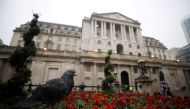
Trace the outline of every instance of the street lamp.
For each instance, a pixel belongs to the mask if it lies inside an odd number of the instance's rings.
[[[113,83],[115,91],[118,91],[119,93],[119,83],[116,79],[116,77],[118,73],[116,72],[113,73],[115,80]]]
[[[137,92],[138,90],[137,86],[139,86],[139,88],[140,88],[146,93],[152,94],[151,87],[152,89],[152,82],[153,82],[150,77],[146,76],[145,73],[145,64],[146,64],[145,60],[141,59],[140,58],[137,62],[138,65],[141,70],[141,75],[135,79],[135,84]]]
[[[115,80],[116,81],[117,72],[112,73],[114,74]]]
[[[145,60],[141,59],[140,58],[137,62],[138,65],[141,70],[142,75],[144,75],[144,71],[145,65],[146,64]]]
[[[48,50],[46,49],[48,48],[43,48],[44,51]]]

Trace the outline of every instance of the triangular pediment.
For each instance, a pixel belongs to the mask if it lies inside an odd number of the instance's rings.
[[[93,16],[101,17],[110,19],[123,21],[133,23],[139,23],[139,22],[128,17],[117,12],[112,12],[114,13],[104,13],[100,14],[96,13],[93,13]]]

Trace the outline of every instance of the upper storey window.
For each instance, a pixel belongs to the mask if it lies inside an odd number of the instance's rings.
[[[53,30],[55,29],[51,29],[50,33],[53,34]]]
[[[98,39],[97,44],[101,44],[101,40],[99,40]]]
[[[127,45],[130,47],[128,48],[132,48],[132,45],[131,44]]]
[[[137,45],[137,49],[140,49],[140,47],[141,46]]]
[[[66,43],[69,43],[70,42],[70,38],[66,38]]]
[[[68,27],[68,30],[72,30],[72,27]]]
[[[18,42],[18,46],[19,46],[23,47],[24,43],[24,41],[23,40],[19,40]]]
[[[77,28],[75,28],[75,31],[79,31],[79,29]]]
[[[63,26],[61,26],[61,29],[65,29],[65,27]]]
[[[111,42],[109,40],[108,45],[109,46],[111,46]]]
[[[43,24],[42,27],[47,28],[47,25],[45,24]]]
[[[51,41],[47,41],[47,49],[52,49],[53,47],[53,42]]]

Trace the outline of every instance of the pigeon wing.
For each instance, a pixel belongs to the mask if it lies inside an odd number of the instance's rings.
[[[67,95],[68,91],[68,86],[64,81],[63,79],[55,79],[51,80],[47,82],[45,82],[47,83],[36,88],[36,90],[34,90],[32,94],[32,98],[34,98],[34,99],[39,101],[50,102],[57,101],[64,98]]]

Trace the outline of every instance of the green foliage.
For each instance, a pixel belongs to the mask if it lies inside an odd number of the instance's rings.
[[[111,83],[113,83],[114,79],[113,75],[111,73],[112,68],[113,70],[113,65],[111,64],[110,57],[112,53],[112,51],[110,50],[108,50],[108,54],[105,58],[105,62],[104,71],[105,78],[102,82],[102,90],[111,90]]]
[[[26,97],[27,95],[27,94],[23,89],[26,83],[30,81],[31,73],[30,69],[27,68],[26,62],[29,57],[37,55],[36,54],[37,49],[36,49],[34,41],[32,41],[33,37],[38,35],[40,32],[40,30],[38,26],[37,27],[38,20],[38,16],[37,14],[33,14],[34,17],[30,23],[30,28],[24,33],[23,37],[24,43],[24,47],[18,46],[11,56],[9,58],[9,63],[11,67],[15,72],[14,76],[9,80],[5,83],[0,83],[0,105],[11,105]]]
[[[108,89],[110,90],[102,90],[102,94],[103,93],[107,95],[110,95],[114,93],[115,91],[112,89]]]

